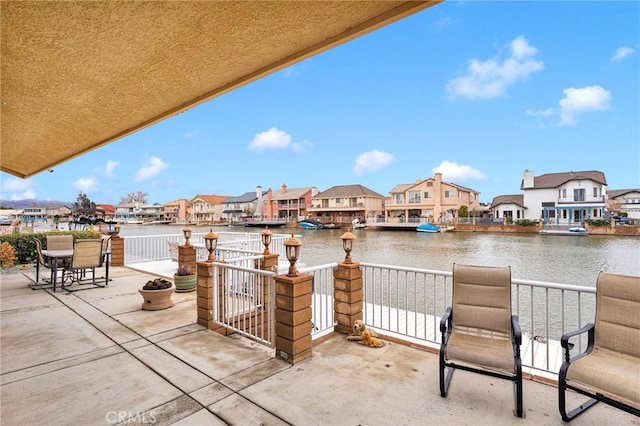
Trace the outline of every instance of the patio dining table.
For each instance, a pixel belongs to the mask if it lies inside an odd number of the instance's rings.
[[[61,250],[42,250],[42,255],[45,257],[53,260],[53,279],[52,284],[54,293],[56,290],[58,265],[62,265],[65,261],[69,262],[72,260],[74,251],[73,249],[65,249]],[[102,254],[105,267],[105,278],[104,276],[105,283],[109,283],[109,275],[110,251],[104,251]]]
[[[63,264],[65,260],[70,261],[73,256],[73,249],[66,249],[62,250],[42,250],[42,255],[45,257],[53,260],[52,264],[53,264],[53,278],[52,280],[53,290],[55,293],[57,281],[57,273],[58,265]]]

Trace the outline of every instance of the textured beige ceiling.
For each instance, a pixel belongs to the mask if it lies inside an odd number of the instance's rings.
[[[28,177],[157,122],[275,71],[438,3],[441,1],[240,1],[155,1],[133,2],[109,1],[4,1],[0,2],[1,27],[0,86],[0,162],[2,171],[21,177]]]

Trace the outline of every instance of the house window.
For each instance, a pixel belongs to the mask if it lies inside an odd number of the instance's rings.
[[[593,189],[593,195],[594,199],[596,197],[598,197],[598,189],[599,188],[595,187]]]
[[[327,199],[323,199],[322,202],[322,208],[328,208],[329,206],[329,200]]]
[[[394,203],[397,204],[403,204],[403,194],[395,194],[394,199]]]
[[[342,198],[336,198],[335,200],[336,204],[342,204],[343,202]]]
[[[566,198],[567,194],[566,193],[566,188],[563,188],[562,190],[562,194],[561,198]]]
[[[574,189],[574,200],[572,201],[580,202],[584,202],[585,200],[585,189],[583,188],[576,188],[578,189]]]
[[[521,215],[521,213],[519,209],[517,212],[517,219],[520,219]]]
[[[454,196],[453,191],[447,190],[446,190],[444,194],[445,198],[453,198]]]
[[[432,181],[428,181],[426,184],[427,187],[433,187],[433,183]]]
[[[462,198],[462,192],[460,191],[458,191],[458,198]]]
[[[431,193],[432,192],[424,192],[424,195],[423,195],[425,199],[429,199],[432,198]]]
[[[421,198],[420,195],[421,195],[420,191],[409,191],[408,194],[408,202],[411,203],[419,203],[421,202]]]

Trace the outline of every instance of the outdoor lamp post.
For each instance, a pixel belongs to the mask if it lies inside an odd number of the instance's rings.
[[[300,248],[302,245],[301,241],[294,237],[293,233],[284,243],[285,248],[286,252],[286,256],[290,263],[290,266],[288,271],[287,276],[293,277],[298,276],[298,271],[295,264],[299,257],[300,253]]]
[[[267,228],[261,232],[261,236],[262,242],[265,247],[263,254],[266,255],[270,254],[269,247],[272,237],[272,231],[270,231],[267,226]]]
[[[356,238],[354,234],[347,230],[341,237],[343,244],[343,248],[346,254],[344,262],[346,264],[352,264],[351,252],[353,248],[353,243]]]
[[[211,262],[216,260],[214,252],[215,248],[216,249],[219,236],[211,229],[209,233],[204,236],[206,249],[208,250],[209,254],[207,261]]]
[[[190,246],[190,240],[192,232],[192,229],[188,226],[183,229],[184,236],[186,241],[185,242],[185,246]]]

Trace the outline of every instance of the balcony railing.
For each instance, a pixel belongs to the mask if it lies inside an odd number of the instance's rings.
[[[362,262],[363,300],[363,318],[368,325],[387,335],[435,349],[439,348],[441,340],[439,327],[440,317],[452,301],[452,272]],[[562,353],[559,341],[564,332],[578,329],[595,318],[595,288],[512,278],[512,307],[514,314],[518,315],[523,335],[521,351],[524,370],[532,375],[555,379],[562,362]],[[260,240],[260,234],[221,233],[216,256],[228,262],[225,280],[226,295],[218,295],[225,300],[224,314],[219,320],[241,321],[243,333],[258,333],[258,340],[271,344],[271,311],[265,312],[261,294],[273,293],[264,291],[264,285],[272,285],[270,279],[277,273],[262,271],[255,268],[262,255],[263,247]],[[299,266],[299,272],[313,275],[312,320],[312,336],[317,337],[332,331],[335,325],[333,270],[339,266],[336,262],[312,267]],[[147,260],[169,258],[167,241],[184,239],[181,235],[126,237],[125,242],[126,263],[135,263],[132,259]],[[289,234],[277,234],[272,236],[270,251],[285,259],[283,242],[288,238]],[[205,255],[203,234],[194,234],[190,241],[199,248],[197,253]],[[585,338],[579,338],[573,350],[575,354],[583,351],[587,343]],[[253,323],[246,315],[249,311],[267,321]],[[253,324],[257,327],[254,331],[247,331]],[[276,304],[268,304],[273,310]]]
[[[452,277],[451,272],[366,263],[360,265],[363,272],[363,318],[366,324],[387,335],[439,350],[441,340],[439,327],[440,317],[451,303]],[[512,279],[512,293],[513,313],[518,316],[523,334],[522,353],[523,368],[531,375],[555,379],[562,362],[562,353],[559,341],[564,332],[577,329],[594,318],[595,308],[595,288],[527,280]],[[335,324],[333,310],[333,271],[337,266],[336,262],[311,268],[300,269],[301,273],[313,274],[313,338],[318,337],[331,331]],[[579,339],[573,352],[583,351],[586,345],[586,339]]]

